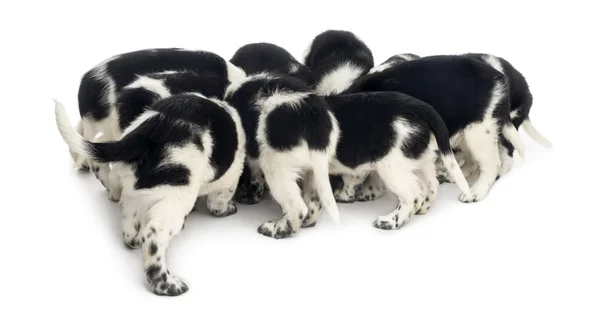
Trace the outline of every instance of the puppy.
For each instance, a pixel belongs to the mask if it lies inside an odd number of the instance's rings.
[[[239,48],[230,60],[230,62],[243,70],[248,75],[258,74],[266,72],[284,75],[294,76],[300,79],[310,86],[314,83],[313,77],[310,69],[295,59],[288,51],[281,47],[271,43],[260,42],[247,44]]]
[[[501,174],[501,160],[499,152],[500,139],[504,138],[515,147],[523,158],[523,143],[510,119],[509,82],[506,76],[489,66],[464,56],[430,56],[398,64],[385,70],[367,75],[357,80],[346,92],[393,91],[405,93],[431,105],[439,114],[449,130],[453,148],[461,144],[462,151],[468,151],[479,167],[480,174],[471,187],[471,196],[461,195],[460,200],[464,202],[476,202],[484,198],[495,181]]]
[[[117,121],[118,130],[112,134],[113,140],[120,139],[122,132],[151,105],[160,99],[166,98],[174,94],[194,92],[210,98],[222,99],[226,88],[230,83],[227,78],[211,73],[198,74],[186,71],[179,72],[171,71],[151,73],[143,75],[137,75],[133,81],[122,88],[117,96],[117,100],[115,104],[115,111],[111,119]],[[96,176],[109,192],[109,198],[117,200],[114,187],[111,185],[118,182],[111,178],[109,165],[105,163],[93,163],[92,170]],[[98,141],[111,141],[103,135]]]
[[[247,145],[247,162],[254,184],[263,191],[265,181],[272,197],[283,209],[283,218],[262,224],[258,229],[258,233],[275,238],[284,238],[294,235],[301,227],[309,227],[314,225],[313,219],[307,217],[317,214],[322,207],[331,215],[335,222],[339,224],[339,213],[328,177],[328,163],[335,153],[335,148],[340,135],[337,122],[329,110],[329,106],[303,82],[294,77],[265,73],[248,76],[245,81],[232,84],[226,89],[225,100],[239,111],[248,140]],[[304,197],[296,181],[302,177]],[[256,177],[264,175],[264,182]]]
[[[337,94],[348,88],[352,84],[354,80],[367,73],[374,65],[372,52],[363,41],[351,32],[338,30],[328,30],[316,36],[304,53],[304,64],[311,69],[315,82],[315,89],[318,95],[326,95]]]
[[[274,74],[294,76],[308,85],[313,86],[314,82],[310,69],[298,61],[285,49],[274,44],[262,42],[247,44],[239,48],[229,61],[240,68],[248,75],[252,75],[267,72]],[[262,174],[259,169],[251,171],[245,164],[240,182],[236,190],[235,199],[238,203],[250,205],[260,202],[263,198],[267,190]]]
[[[117,117],[116,105],[119,94],[124,87],[136,79],[137,75],[141,75],[149,73],[187,70],[199,74],[206,72],[212,73],[232,81],[245,77],[243,71],[214,53],[203,51],[198,51],[175,48],[160,48],[135,51],[113,56],[97,65],[83,75],[80,84],[78,95],[78,99],[81,121],[77,126],[77,130],[86,140],[94,140],[99,133],[103,133],[102,141],[116,140],[120,133]],[[80,159],[73,155],[77,167],[85,169],[84,158]]]
[[[442,119],[430,105],[407,95],[396,92],[368,92],[324,97],[325,101],[329,104],[340,126],[341,137],[337,147],[336,156],[330,166],[330,172],[342,175],[346,185],[358,185],[363,182],[368,174],[375,172],[382,179],[383,183],[398,199],[398,204],[392,213],[378,218],[374,223],[375,227],[383,229],[398,229],[416,213],[424,214],[429,210],[437,195],[439,184],[436,177],[435,159],[437,150],[444,165],[456,180],[459,187],[463,192],[462,199],[471,197],[469,187],[452,153],[448,131]],[[348,193],[353,193],[354,189],[347,189]]]
[[[412,53],[406,53],[402,54],[398,54],[393,56],[389,58],[379,65],[373,67],[368,73],[370,74],[383,71],[384,70],[403,62],[414,60],[419,58],[421,57],[417,55]]]
[[[465,56],[480,61],[489,65],[506,76],[509,82],[510,92],[510,119],[518,131],[522,124],[527,133],[537,142],[547,147],[552,147],[551,142],[542,135],[532,124],[529,115],[533,102],[533,97],[528,84],[524,76],[511,64],[503,58],[488,54],[478,53],[468,53],[463,55]],[[500,150],[502,161],[500,176],[505,175],[512,168],[514,147],[505,138],[501,137],[500,140],[501,145]],[[476,169],[472,158],[467,157],[468,173],[474,174]]]
[[[114,164],[113,169],[121,182],[120,201],[123,211],[123,234],[126,245],[133,248],[141,247],[143,252],[143,263],[148,284],[153,292],[160,295],[176,296],[186,292],[189,288],[181,279],[171,274],[167,266],[166,258],[168,243],[183,227],[185,218],[192,209],[198,196],[207,195],[208,210],[213,216],[222,217],[236,213],[237,209],[232,199],[243,165],[245,154],[245,136],[240,118],[236,111],[225,102],[203,97],[199,94],[182,94],[166,98],[153,104],[128,127],[119,141],[96,143],[81,137],[71,125],[63,106],[56,100],[56,121],[60,133],[72,152],[89,157],[95,161]]]

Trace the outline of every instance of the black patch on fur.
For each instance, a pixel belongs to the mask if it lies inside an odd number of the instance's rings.
[[[370,162],[374,162],[381,159],[389,153],[396,143],[398,138],[394,127],[395,121],[402,120],[413,128],[413,133],[409,139],[405,139],[401,149],[405,156],[415,159],[421,156],[429,144],[430,140],[430,134],[433,130],[440,148],[450,150],[448,134],[443,123],[432,107],[407,95],[396,92],[367,92],[326,97],[325,101],[329,104],[337,119],[341,130],[341,137],[337,147],[337,159],[344,165],[351,168]]]
[[[149,249],[149,253],[152,257],[153,256],[157,253],[158,248],[156,244],[157,243],[152,242],[150,245]]]
[[[366,75],[354,83],[346,92],[385,91],[402,92],[431,105],[442,118],[451,136],[471,123],[481,121],[488,106],[491,92],[496,82],[507,80],[503,75],[488,65],[463,56],[430,56],[398,64],[381,72]]]
[[[281,47],[271,43],[260,42],[247,44],[239,48],[231,58],[230,62],[245,71],[247,75],[257,74],[264,72],[275,73],[281,75],[290,75],[298,78],[310,86],[314,83],[310,69],[295,59],[288,51]]]

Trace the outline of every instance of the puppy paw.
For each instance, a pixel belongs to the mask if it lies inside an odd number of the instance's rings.
[[[395,213],[396,214],[392,214],[378,217],[373,223],[373,227],[384,230],[396,230],[403,226],[407,220],[403,219],[402,220],[399,218],[399,214]]]
[[[213,210],[209,210],[210,214],[216,217],[226,217],[237,213],[237,207],[234,203],[230,202],[231,203],[228,203],[225,209]]]
[[[147,280],[151,290],[157,295],[168,296],[177,296],[182,294],[188,291],[189,289],[186,283],[178,277],[170,275],[168,271],[167,272],[161,271],[159,266],[153,265],[146,270]]]
[[[259,233],[265,236],[270,237],[277,239],[285,238],[293,236],[298,230],[299,226],[294,226],[290,219],[284,218],[276,221],[270,221],[263,224],[258,228],[258,233]]]

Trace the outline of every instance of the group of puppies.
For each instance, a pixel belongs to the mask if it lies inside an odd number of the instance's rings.
[[[523,158],[523,144],[517,130],[522,125],[540,144],[551,145],[532,125],[529,119],[532,97],[524,77],[504,59],[486,54],[451,55],[422,57],[412,54],[395,55],[376,67],[371,50],[352,32],[331,29],[316,36],[299,62],[285,49],[271,43],[253,43],[241,47],[229,61],[211,52],[171,48],[141,50],[113,56],[90,69],[81,79],[78,97],[81,120],[77,126],[72,125],[62,104],[56,100],[56,124],[78,168],[91,170],[106,188],[111,199],[122,204],[122,235],[129,248],[142,248],[144,270],[151,290],[157,294],[175,296],[188,291],[187,285],[167,269],[166,252],[170,240],[183,229],[186,216],[192,211],[199,196],[206,196],[207,209],[213,216],[224,217],[237,213],[236,203],[256,204],[269,193],[284,213],[281,219],[266,222],[258,228],[258,233],[275,238],[290,237],[302,228],[314,226],[324,209],[339,224],[338,202],[372,201],[388,191],[397,197],[398,205],[391,212],[376,219],[373,225],[381,229],[398,229],[415,214],[425,214],[435,201],[440,182],[453,182],[461,189],[460,202],[482,201],[495,181],[510,170],[515,149]]]

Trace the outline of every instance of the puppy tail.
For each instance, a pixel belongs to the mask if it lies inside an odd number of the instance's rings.
[[[552,143],[541,134],[532,124],[529,118],[526,118],[523,123],[523,127],[524,127],[529,136],[537,142],[549,148],[552,148]]]
[[[519,154],[522,159],[524,159],[525,154],[524,149],[525,149],[523,141],[518,133],[518,132],[514,125],[510,121],[505,124],[503,128],[503,132],[502,132],[505,137],[515,148],[515,149]]]
[[[313,156],[312,166],[313,170],[314,186],[324,208],[333,220],[336,225],[340,226],[340,216],[339,209],[335,200],[329,178],[328,164],[329,165],[327,157],[321,155],[317,156]]]
[[[76,128],[72,126],[66,111],[62,103],[56,99],[52,99],[55,103],[55,116],[57,127],[63,139],[69,147],[70,152],[84,157],[90,157],[91,154],[86,142],[83,138],[78,132],[79,128],[80,127]]]
[[[144,142],[139,140],[137,134],[132,134],[119,141],[100,143],[96,143],[85,140],[78,132],[76,128],[72,126],[66,111],[62,103],[54,98],[55,106],[55,115],[57,127],[63,139],[67,144],[71,152],[98,162],[114,162],[123,161],[128,162],[132,161],[140,156],[142,151],[139,145]]]
[[[426,108],[424,107],[421,109],[428,109],[428,113],[427,115],[430,119],[429,124],[432,132],[436,140],[440,153],[441,159],[449,175],[453,178],[455,183],[463,193],[466,196],[472,197],[468,182],[463,174],[451,148],[449,132],[444,122],[438,113],[430,106]]]

